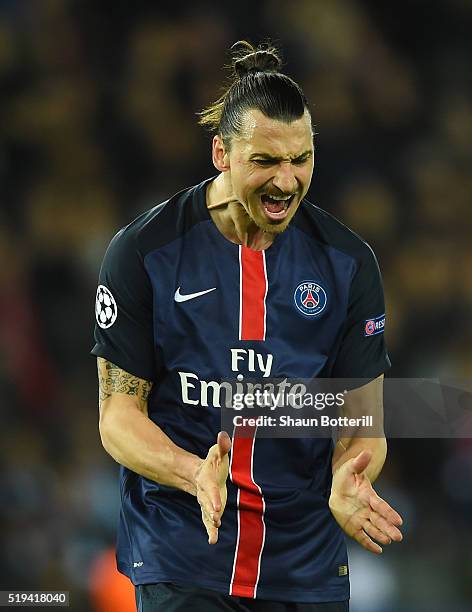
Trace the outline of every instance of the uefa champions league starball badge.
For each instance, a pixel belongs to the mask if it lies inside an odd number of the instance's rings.
[[[294,293],[294,303],[299,312],[309,317],[317,316],[325,309],[327,302],[327,294],[323,287],[318,283],[314,281],[304,281],[297,286]]]
[[[117,304],[110,290],[105,285],[99,285],[97,289],[95,311],[97,324],[103,329],[111,327],[116,320],[117,316]]]

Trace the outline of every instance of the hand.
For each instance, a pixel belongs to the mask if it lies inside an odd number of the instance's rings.
[[[225,508],[227,497],[226,481],[228,476],[229,468],[229,459],[228,454],[231,447],[231,441],[228,434],[223,431],[218,434],[217,443],[209,449],[206,459],[202,462],[197,470],[195,477],[195,482],[197,498],[201,508],[202,520],[207,531],[209,544],[215,544],[218,540],[218,529],[221,525],[221,519]]]
[[[393,541],[402,541],[402,535],[398,527],[402,525],[402,518],[389,504],[377,495],[364,471],[372,459],[372,451],[364,450],[356,457],[347,461],[334,473],[329,504],[330,509],[334,517],[343,530],[369,551],[378,554],[382,553],[382,548],[373,539],[385,545],[389,544]]]

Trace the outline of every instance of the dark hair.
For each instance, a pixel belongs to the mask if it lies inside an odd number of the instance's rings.
[[[230,82],[219,99],[200,113],[199,124],[219,134],[229,147],[231,136],[240,134],[242,126],[242,114],[249,109],[257,109],[270,118],[289,123],[302,117],[309,104],[299,84],[280,71],[282,64],[279,53],[275,47],[266,44],[255,47],[247,41],[239,41],[231,47],[233,56],[231,65],[232,73]]]

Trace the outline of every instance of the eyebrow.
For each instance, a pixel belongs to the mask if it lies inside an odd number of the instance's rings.
[[[273,156],[269,154],[260,152],[256,152],[251,155],[249,159],[251,160],[258,159],[262,159],[277,162],[282,161],[286,158],[278,156]],[[299,160],[305,157],[308,157],[312,155],[312,149],[305,151],[299,155],[295,157],[291,158],[291,161]]]

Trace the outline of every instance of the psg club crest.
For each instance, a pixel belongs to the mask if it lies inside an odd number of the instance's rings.
[[[327,302],[327,294],[323,287],[318,283],[314,281],[304,281],[297,286],[294,293],[294,301],[297,308],[301,313],[307,316],[317,316],[325,309]]]
[[[117,304],[110,290],[105,285],[99,285],[97,289],[95,311],[97,324],[104,329],[111,327],[116,320],[117,316]]]

